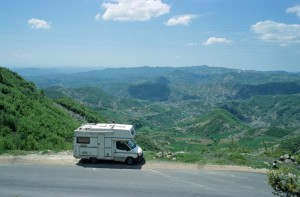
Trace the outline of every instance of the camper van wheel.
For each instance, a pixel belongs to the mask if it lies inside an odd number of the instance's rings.
[[[128,157],[126,160],[126,164],[131,165],[135,164],[134,163],[134,159],[132,157]]]
[[[90,159],[91,163],[96,164],[98,161],[98,159],[94,157],[91,157]]]

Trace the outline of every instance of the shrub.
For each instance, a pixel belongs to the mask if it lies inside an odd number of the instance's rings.
[[[273,193],[274,195],[290,197],[295,196],[300,196],[300,180],[298,174],[294,172],[290,172],[293,170],[289,169],[285,168],[286,169],[281,169],[276,171],[272,170],[267,173],[268,178],[268,182],[272,187],[274,191]]]

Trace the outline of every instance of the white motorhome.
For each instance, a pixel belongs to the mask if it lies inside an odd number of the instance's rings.
[[[141,148],[132,141],[135,137],[136,133],[132,125],[118,124],[112,124],[90,123],[81,126],[74,131],[74,146],[73,153],[75,158],[90,159],[95,164],[99,159],[104,160],[111,160],[125,162],[130,165],[140,161],[143,159],[143,152]]]

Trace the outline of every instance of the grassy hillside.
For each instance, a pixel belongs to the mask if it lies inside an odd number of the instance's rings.
[[[136,128],[145,127],[159,128],[164,127],[169,127],[174,124],[183,117],[182,112],[173,107],[166,106],[150,102],[140,100],[132,99],[126,99],[118,98],[107,93],[96,87],[67,88],[64,88],[57,86],[45,89],[45,94],[57,102],[64,105],[67,96],[81,103],[86,106],[89,106],[92,110],[101,114],[105,117],[112,122],[127,123],[132,124],[136,126]]]
[[[135,106],[138,107],[144,105],[139,102],[133,100],[123,99],[118,98],[105,92],[99,88],[97,87],[89,87],[71,88],[67,88],[59,86],[55,86],[48,88],[44,89],[46,95],[51,98],[53,99],[57,99],[65,97],[70,97],[85,105],[95,107],[93,108],[107,109],[111,109],[122,110],[127,108],[131,106]]]
[[[188,121],[183,124],[179,125],[184,131],[185,132],[189,134],[196,134],[200,136],[207,137],[213,137],[217,135],[225,135],[235,133],[239,133],[243,132],[248,129],[250,128],[247,126],[241,121],[225,110],[219,109],[217,109],[213,111],[192,121]]]
[[[270,96],[272,95],[264,96],[255,96],[250,99],[246,100],[233,101],[221,106],[251,126],[256,127],[271,127],[294,128],[300,128],[300,94],[295,94],[293,95],[282,95]]]
[[[64,110],[60,107],[56,105],[44,96],[43,92],[39,90],[31,83],[24,80],[17,74],[8,70],[8,69],[0,67],[0,148],[0,152],[11,150],[29,150],[52,149],[63,149],[70,148],[72,140],[73,131],[80,123],[73,118]]]
[[[105,123],[106,121],[104,117],[94,111],[91,110],[85,106],[68,97],[65,97],[57,99],[54,101],[68,110],[82,117],[86,122],[93,123]]]

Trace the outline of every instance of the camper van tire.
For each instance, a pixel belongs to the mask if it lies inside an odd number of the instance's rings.
[[[133,165],[134,163],[134,158],[130,157],[129,156],[126,160],[126,164],[129,165]]]
[[[98,159],[94,157],[91,157],[90,159],[91,163],[96,164],[98,161]]]

